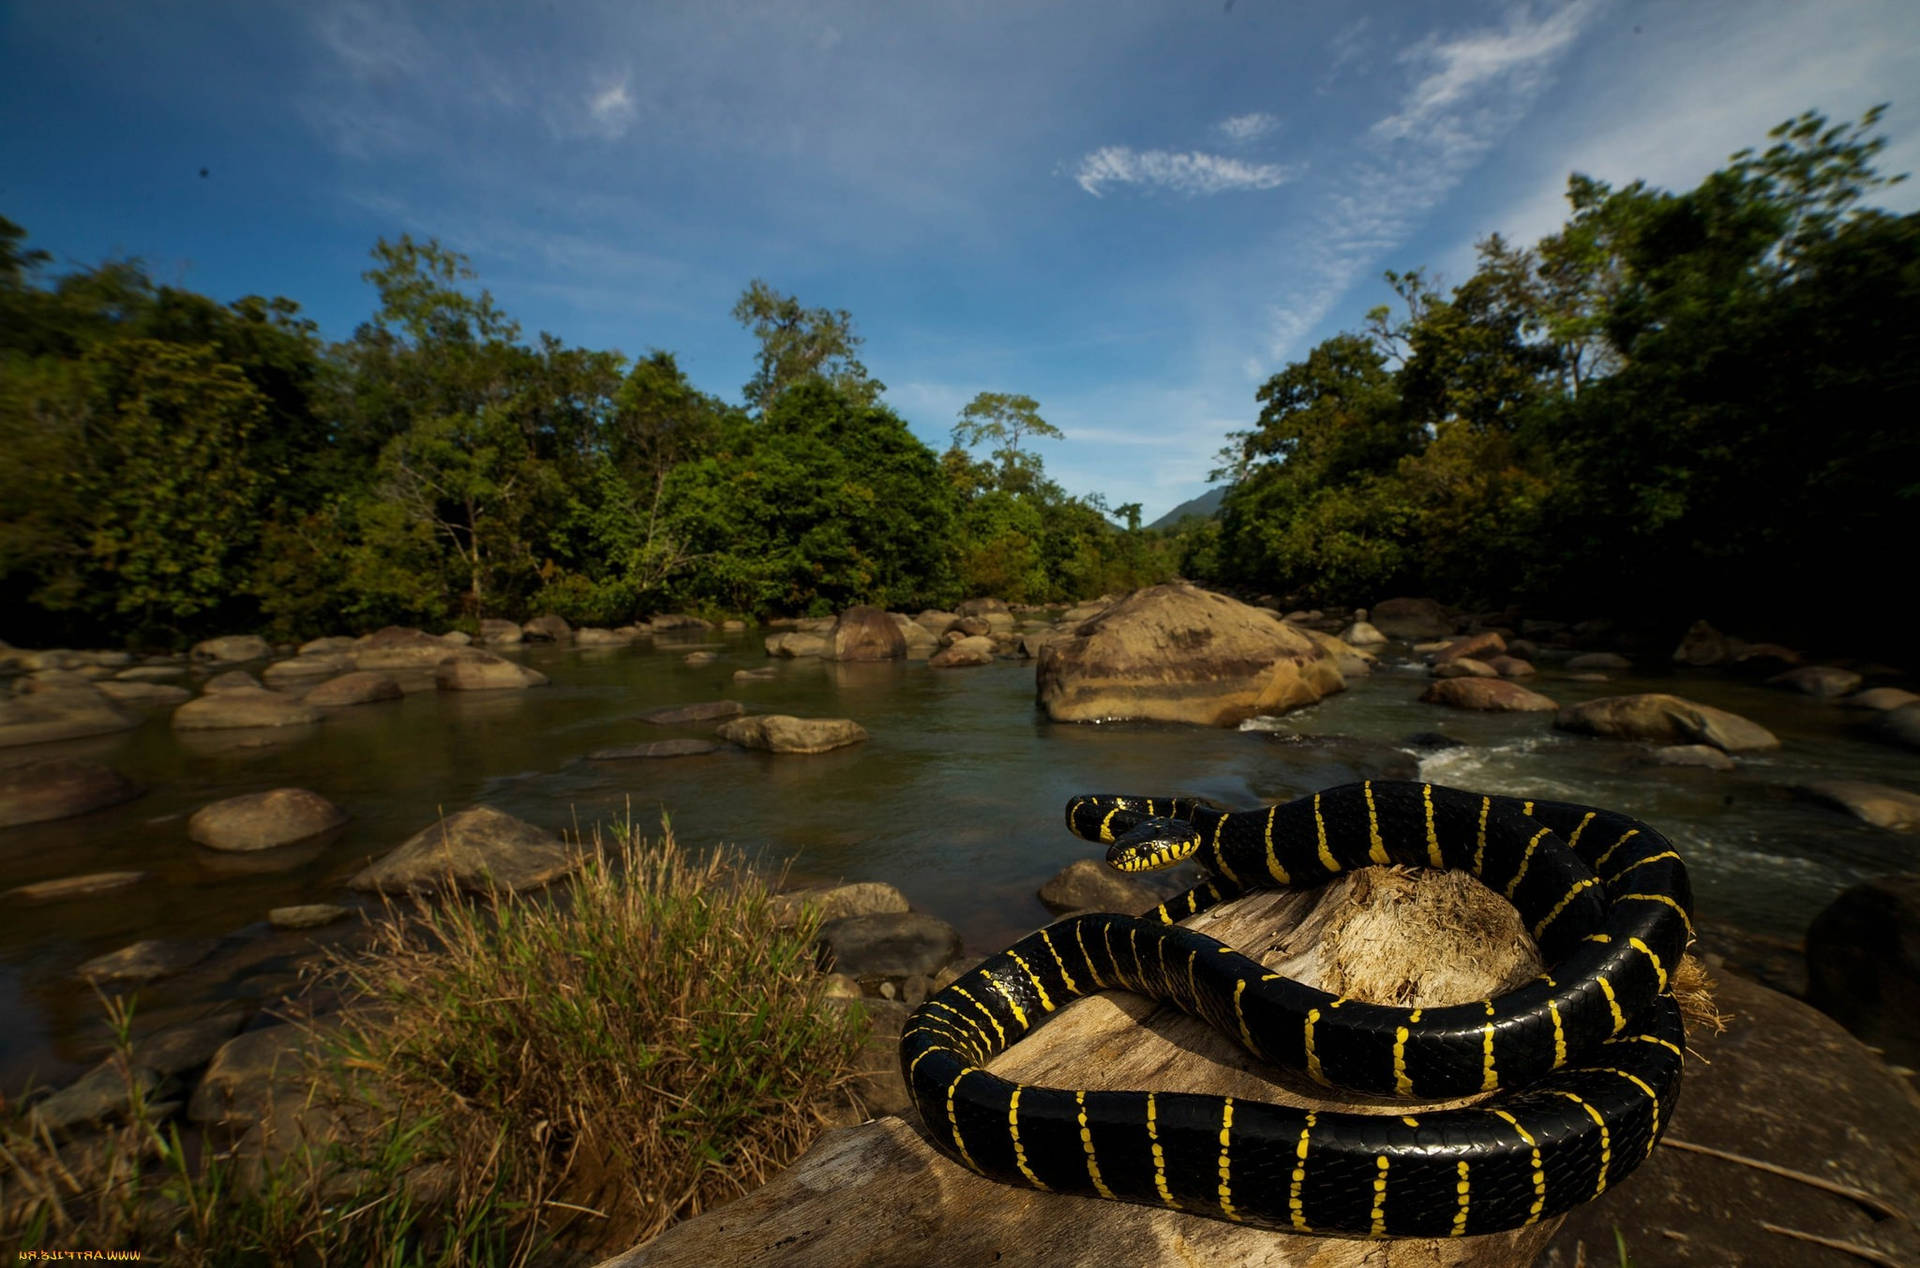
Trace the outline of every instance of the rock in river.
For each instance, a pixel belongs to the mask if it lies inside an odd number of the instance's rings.
[[[718,750],[719,746],[715,741],[693,738],[681,738],[599,749],[588,754],[588,760],[605,761],[660,758],[707,754]]]
[[[1420,702],[1438,704],[1455,708],[1489,711],[1540,712],[1555,710],[1559,706],[1552,699],[1502,678],[1458,677],[1435,681],[1419,697]]]
[[[1273,714],[1312,703],[1346,686],[1337,664],[1305,635],[1267,612],[1181,582],[1135,591],[1041,648],[1036,671],[1037,698],[1055,721],[1139,719],[1228,727],[1257,714]]]
[[[1852,693],[1860,686],[1862,679],[1859,673],[1833,666],[1807,665],[1788,670],[1765,679],[1768,685],[1781,686],[1823,699],[1832,699]]]
[[[219,663],[234,663],[266,658],[272,654],[272,648],[263,637],[252,635],[231,635],[204,640],[194,645],[190,652],[195,661]]]
[[[1847,889],[1815,918],[1805,939],[1809,974],[1808,1000],[1866,1042],[1883,1048],[1893,1063],[1920,1067],[1920,872],[1879,877]]]
[[[959,638],[929,657],[928,666],[935,668],[968,667],[990,664],[995,658],[994,639],[985,635],[971,635]]]
[[[137,680],[108,680],[97,683],[97,689],[110,700],[139,707],[170,707],[193,697],[192,693],[184,687],[172,684]]]
[[[826,658],[838,661],[876,661],[904,658],[907,651],[905,636],[899,625],[881,608],[865,605],[856,605],[840,613],[829,636],[830,646]]]
[[[138,724],[138,718],[124,711],[91,685],[0,695],[0,748],[26,744],[58,741],[130,729]]]
[[[268,910],[267,919],[273,927],[281,929],[302,929],[318,927],[334,922],[351,914],[351,909],[335,904],[320,903],[277,907]]]
[[[65,818],[123,802],[141,795],[140,787],[108,766],[93,762],[56,758],[26,762],[0,767],[0,827]]]
[[[1898,832],[1912,831],[1920,827],[1920,794],[1866,781],[1828,780],[1812,782],[1798,787],[1796,791],[1808,798],[1837,808],[1872,826]]]
[[[551,641],[564,644],[571,641],[572,631],[568,623],[558,615],[550,614],[534,618],[524,623],[522,627],[524,636],[529,639],[539,641]]]
[[[901,977],[915,974],[931,976],[960,954],[962,940],[951,925],[928,915],[906,912],[841,917],[822,926],[818,938],[828,968],[853,976]]]
[[[241,852],[268,849],[317,836],[345,823],[349,817],[330,801],[306,789],[281,788],[229,798],[200,808],[188,820],[187,831],[190,839],[215,850]]]
[[[235,669],[217,674],[206,680],[201,689],[204,694],[211,695],[234,691],[249,690],[265,690],[262,681],[247,671]]]
[[[1158,904],[1159,900],[1154,892],[1138,881],[1120,874],[1104,864],[1087,858],[1075,860],[1040,887],[1038,897],[1049,910],[1060,913],[1087,910],[1117,912],[1135,915],[1146,912]]]
[[[77,970],[78,975],[100,985],[148,982],[181,971],[205,959],[214,948],[211,942],[145,939],[85,962]]]
[[[442,691],[517,689],[547,685],[550,680],[543,673],[496,654],[476,649],[462,649],[437,663],[434,680]]]
[[[1779,740],[1763,727],[1737,715],[1665,693],[1645,693],[1633,695],[1602,697],[1561,708],[1555,720],[1555,728],[1597,736],[1642,740],[1664,744],[1706,743],[1730,753],[1757,751],[1779,747]]]
[[[537,888],[568,874],[578,866],[578,856],[553,834],[491,807],[479,806],[458,812],[420,831],[394,850],[352,877],[348,884],[358,890],[434,889],[449,880],[468,892],[485,893],[490,884],[504,890]]]
[[[781,754],[815,754],[866,741],[869,733],[850,719],[820,718],[803,718],[786,715],[764,715],[740,718],[721,724],[715,731],[721,738],[743,747]]]
[[[717,700],[656,709],[640,715],[640,720],[655,725],[682,725],[738,716],[745,713],[745,707],[741,702],[732,700]]]
[[[831,649],[830,639],[818,634],[799,631],[786,631],[765,637],[764,644],[767,655],[784,658],[825,657]]]
[[[1920,703],[1913,703],[1887,709],[1880,713],[1872,732],[1877,738],[1912,749],[1920,749]]]
[[[59,878],[16,887],[5,892],[4,897],[18,901],[49,902],[91,897],[129,887],[148,879],[149,873],[142,871],[109,871]]]
[[[316,723],[323,717],[318,709],[284,694],[257,688],[241,688],[200,697],[179,706],[172,714],[171,725],[175,730],[202,730],[240,728],[273,728]]]
[[[303,699],[306,704],[322,707],[345,707],[381,701],[401,699],[404,693],[400,684],[391,674],[374,670],[357,670],[320,683],[306,692]]]
[[[409,627],[386,627],[355,641],[350,653],[357,668],[364,670],[432,669],[442,660],[462,649],[437,637]]]
[[[894,886],[879,882],[857,882],[848,884],[818,886],[772,895],[769,904],[779,924],[788,925],[796,923],[804,906],[818,910],[823,924],[844,917],[908,912],[909,905],[904,895]]]

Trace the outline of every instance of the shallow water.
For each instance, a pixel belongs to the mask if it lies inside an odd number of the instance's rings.
[[[1543,715],[1471,714],[1416,703],[1426,672],[1403,662],[1263,731],[1051,723],[1034,707],[1030,661],[939,672],[920,662],[850,665],[766,659],[758,635],[724,635],[609,650],[532,647],[520,654],[554,685],[524,692],[411,694],[401,701],[345,709],[262,748],[237,748],[231,733],[172,733],[162,711],[131,732],[31,750],[108,761],[150,789],[136,801],[73,819],[0,830],[0,888],[80,873],[135,868],[154,874],[136,889],[54,905],[11,904],[0,924],[0,1089],[62,1078],[98,1051],[100,1005],[72,973],[82,961],[147,936],[218,939],[207,963],[141,991],[143,1011],[163,1013],[204,998],[268,999],[285,989],[292,963],[316,942],[349,936],[354,922],[299,933],[270,930],[264,915],[271,906],[345,899],[344,878],[446,812],[482,801],[554,829],[584,828],[627,814],[648,830],[667,812],[683,845],[735,844],[802,878],[883,879],[961,930],[969,954],[988,954],[1046,919],[1033,891],[1073,858],[1097,853],[1061,826],[1061,806],[1075,792],[1190,793],[1242,808],[1406,766],[1412,757],[1393,750],[1416,731],[1442,731],[1468,746],[1425,756],[1422,777],[1477,790],[1592,802],[1639,816],[1669,834],[1687,857],[1702,919],[1790,940],[1847,884],[1911,866],[1914,843],[1793,797],[1787,788],[1806,779],[1848,777],[1912,786],[1914,756],[1858,737],[1856,711],[1704,671],[1583,684],[1546,670],[1528,684],[1562,701],[1664,689],[1753,718],[1785,742],[1730,774],[1638,764],[1640,746],[1559,734]],[[606,745],[711,733],[711,724],[656,728],[637,719],[653,708],[723,698],[740,699],[750,711],[853,717],[871,733],[867,744],[807,758],[724,749],[708,756],[588,763],[583,754]],[[212,800],[289,784],[316,790],[352,814],[351,823],[324,842],[256,855],[217,855],[186,838],[186,817]],[[733,670],[773,664],[777,678],[735,684]],[[715,664],[689,668],[681,658],[695,646],[719,651]]]

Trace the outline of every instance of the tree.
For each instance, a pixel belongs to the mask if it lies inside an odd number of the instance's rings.
[[[780,394],[800,382],[819,378],[865,406],[876,403],[885,385],[871,378],[856,354],[864,339],[854,333],[851,314],[846,310],[804,309],[794,296],[781,295],[757,277],[745,289],[732,311],[734,318],[753,333],[760,343],[755,376],[742,389],[748,408],[763,414]]]
[[[951,435],[955,449],[967,450],[983,443],[990,445],[990,457],[998,461],[997,487],[1010,491],[1029,489],[1042,477],[1040,457],[1020,447],[1022,436],[1062,438],[1062,432],[1039,415],[1037,401],[1027,395],[981,392],[961,412]]]

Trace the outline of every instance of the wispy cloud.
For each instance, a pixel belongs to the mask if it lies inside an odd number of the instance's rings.
[[[1450,38],[1431,36],[1401,53],[1400,61],[1432,67],[1409,92],[1400,110],[1373,125],[1373,135],[1390,140],[1409,138],[1426,129],[1440,129],[1448,137],[1460,131],[1459,108],[1489,89],[1503,87],[1515,94],[1531,95],[1553,63],[1571,45],[1599,7],[1593,2],[1570,3],[1537,22],[1526,8],[1515,10],[1504,29],[1488,29]]]
[[[1219,122],[1215,127],[1229,142],[1242,145],[1250,143],[1274,131],[1281,122],[1275,115],[1263,112],[1252,112],[1229,117]]]
[[[1366,37],[1371,25],[1371,18],[1363,15],[1335,33],[1329,44],[1329,61],[1316,84],[1316,92],[1323,93],[1328,91],[1344,72],[1360,63],[1367,50]]]
[[[1139,185],[1165,188],[1192,195],[1209,195],[1238,190],[1270,189],[1285,183],[1295,175],[1295,169],[1280,164],[1252,163],[1232,157],[1196,151],[1137,150],[1124,146],[1105,146],[1084,156],[1071,174],[1082,189],[1099,198],[1110,185]]]
[[[587,115],[597,130],[609,139],[617,139],[624,135],[637,117],[637,106],[628,89],[628,79],[624,75],[616,81],[609,83],[590,94],[587,105]]]

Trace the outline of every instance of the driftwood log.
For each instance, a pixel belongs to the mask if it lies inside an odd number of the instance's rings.
[[[1530,1264],[1560,1223],[1558,1218],[1508,1233],[1454,1240],[1373,1241],[1311,1237],[1256,1229],[1175,1211],[1013,1187],[979,1177],[935,1151],[910,1113],[827,1132],[789,1168],[764,1186],[602,1264],[599,1268],[715,1268],[719,1265],[847,1266],[1044,1265],[1048,1268],[1137,1265],[1381,1268]],[[1365,1001],[1434,1007],[1475,1000],[1520,985],[1541,970],[1536,951],[1512,907],[1464,874],[1369,867],[1312,892],[1258,892],[1186,922],[1244,951],[1277,972]],[[1070,1087],[1191,1091],[1333,1109],[1407,1113],[1413,1103],[1327,1094],[1303,1077],[1266,1066],[1205,1024],[1136,996],[1110,993],[1079,1000],[988,1068],[1010,1079]],[[1422,1103],[1420,1109],[1471,1102]]]

